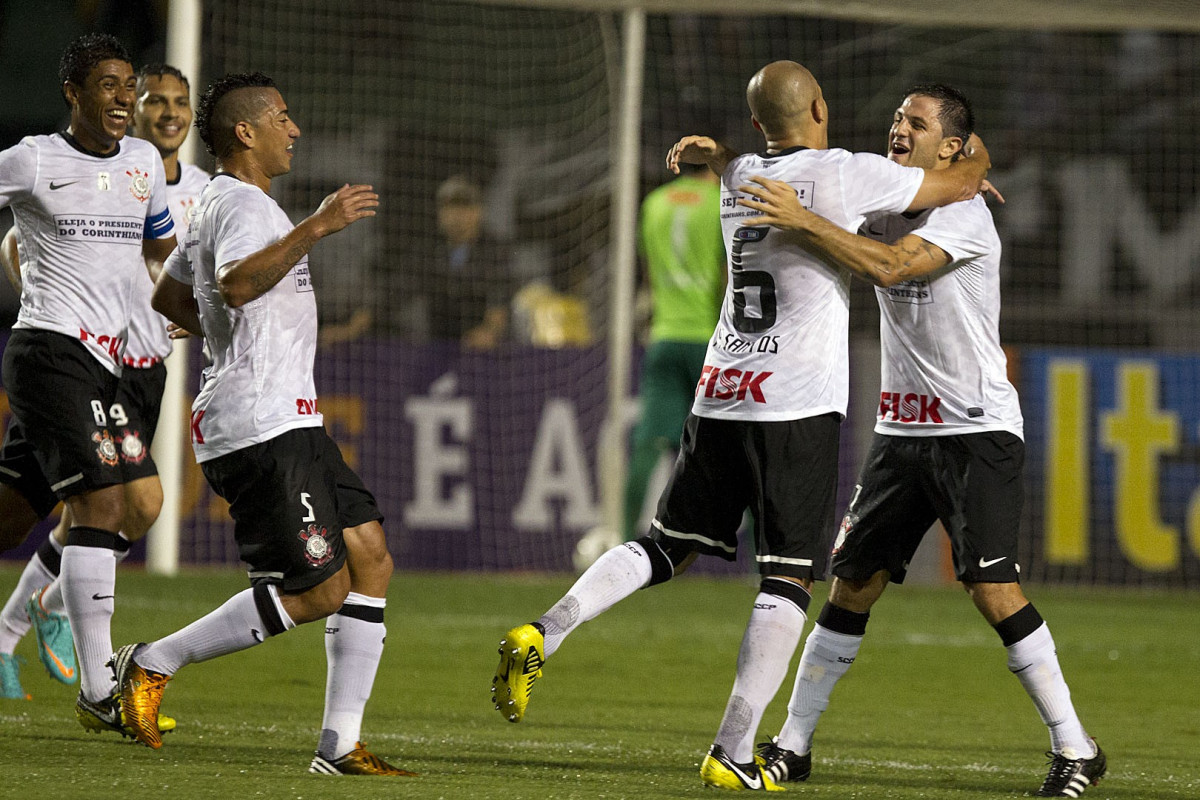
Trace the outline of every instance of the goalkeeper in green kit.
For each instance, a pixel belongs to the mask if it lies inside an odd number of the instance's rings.
[[[701,372],[708,343],[716,324],[725,287],[726,257],[719,216],[720,188],[719,177],[701,164],[648,194],[640,208],[639,245],[646,264],[652,301],[652,324],[640,378],[640,420],[634,430],[628,474],[624,491],[622,533],[624,541],[631,541],[643,533],[638,524],[648,484],[664,448],[677,449]]]

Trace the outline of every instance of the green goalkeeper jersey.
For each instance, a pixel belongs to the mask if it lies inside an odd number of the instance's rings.
[[[640,223],[640,245],[648,267],[653,309],[650,339],[656,341],[706,342],[711,336],[717,321],[723,295],[726,258],[719,215],[720,185],[694,176],[682,176],[652,191],[642,203]]]

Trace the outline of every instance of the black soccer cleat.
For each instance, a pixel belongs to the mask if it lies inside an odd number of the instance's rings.
[[[1078,798],[1089,785],[1096,785],[1105,774],[1107,770],[1106,756],[1097,743],[1095,756],[1085,759],[1071,759],[1060,753],[1046,752],[1049,759],[1049,772],[1041,787],[1035,795],[1039,797],[1063,797]]]
[[[805,781],[811,773],[811,752],[801,755],[777,745],[777,738],[770,741],[759,744],[756,759],[762,771],[776,783]]]

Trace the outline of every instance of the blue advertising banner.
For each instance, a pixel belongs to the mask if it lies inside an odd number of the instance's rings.
[[[1200,586],[1200,402],[1200,357],[1161,353],[1084,350],[1032,349],[1021,351],[1021,386],[1027,445],[1027,541],[1033,574],[1040,579],[1139,585]]]

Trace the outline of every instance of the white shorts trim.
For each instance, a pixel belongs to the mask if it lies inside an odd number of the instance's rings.
[[[760,556],[756,555],[756,561],[762,563],[767,562],[809,567],[813,566],[813,561],[810,559],[801,559],[776,556]]]
[[[81,480],[83,477],[82,473],[78,473],[55,484],[50,487],[52,491],[56,492],[62,488]]]
[[[696,534],[692,534],[669,530],[665,529],[658,519],[654,519],[651,524],[666,536],[679,539],[696,541],[709,546],[714,547],[731,554],[736,553],[736,547],[728,545],[723,542],[715,540]]]

